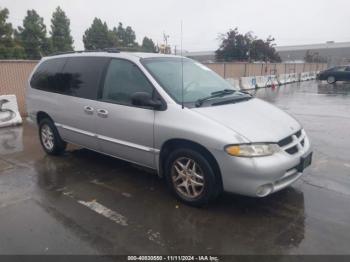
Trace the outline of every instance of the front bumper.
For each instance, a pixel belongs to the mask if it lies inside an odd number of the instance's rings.
[[[325,75],[321,74],[317,74],[316,76],[316,80],[323,81],[323,80],[327,80],[327,77]]]
[[[297,153],[292,155],[283,150],[271,156],[250,158],[236,157],[231,156],[224,152],[216,152],[215,156],[219,164],[221,172],[224,190],[227,192],[256,197],[263,197],[278,191],[288,186],[300,178],[304,173],[297,171],[301,161],[301,158],[309,155],[312,151],[310,143],[306,136],[304,147]]]

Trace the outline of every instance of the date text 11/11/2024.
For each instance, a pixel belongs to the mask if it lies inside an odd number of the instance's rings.
[[[159,255],[161,256],[128,256],[127,259],[129,261],[220,261],[220,258],[217,256],[204,255],[200,256],[163,256]]]

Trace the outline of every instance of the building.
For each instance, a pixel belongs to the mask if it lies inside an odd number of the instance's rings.
[[[304,60],[305,56],[308,51],[315,57],[315,60],[321,59],[326,61],[329,66],[348,64],[350,63],[350,42],[338,42],[340,43],[330,41],[325,43],[317,44],[306,45],[286,46],[277,46],[276,49],[280,56],[283,62],[288,62]]]
[[[280,56],[283,62],[289,62],[298,63],[303,62],[307,52],[313,55],[316,63],[321,60],[327,62],[329,66],[339,65],[346,64],[350,64],[350,42],[325,42],[327,43],[305,45],[287,46],[277,46],[276,49]],[[187,52],[183,54],[188,57],[196,60],[200,62],[215,62],[215,51],[203,51],[199,52]]]
[[[158,48],[159,48],[159,53],[164,54],[171,54],[171,49],[170,45],[160,44]]]

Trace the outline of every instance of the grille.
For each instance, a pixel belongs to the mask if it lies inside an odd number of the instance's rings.
[[[299,131],[295,133],[295,136],[299,138],[302,134],[302,130],[299,130]]]
[[[305,145],[306,135],[304,131],[304,130],[301,129],[295,133],[279,141],[278,144],[284,151],[291,155],[293,155],[297,153],[303,149]]]
[[[293,142],[292,136],[290,136],[278,142],[278,145],[281,147],[283,147]]]
[[[292,155],[297,153],[298,151],[298,147],[296,146],[294,146],[285,150],[286,152]]]

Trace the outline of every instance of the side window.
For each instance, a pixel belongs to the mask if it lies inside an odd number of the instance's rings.
[[[42,62],[37,69],[32,78],[30,82],[31,87],[37,89],[51,92],[60,93],[64,93],[64,86],[62,82],[62,76],[61,72],[66,61],[66,58],[58,58],[56,59],[50,59]]]
[[[345,71],[349,72],[350,70],[350,66],[346,67]]]
[[[148,92],[152,97],[153,91],[153,86],[149,82],[141,71],[136,65],[131,62],[125,60],[117,59],[112,59],[107,71],[104,83],[103,93],[102,98],[104,101],[127,105],[131,105],[131,96],[136,92]]]
[[[89,99],[97,99],[99,87],[100,82],[104,67],[108,61],[108,58],[102,57],[69,57],[64,67],[61,78],[63,83],[64,81],[65,94],[79,97]]]
[[[346,67],[338,67],[336,71],[341,72],[342,72],[346,71]]]

